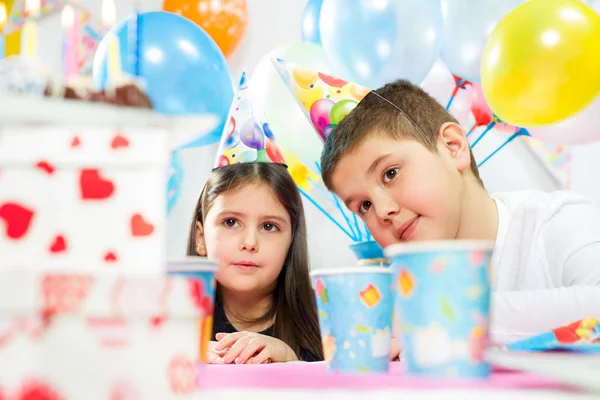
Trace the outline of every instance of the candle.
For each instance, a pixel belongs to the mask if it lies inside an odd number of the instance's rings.
[[[25,11],[26,9],[27,18],[23,27],[22,35],[25,44],[23,53],[28,56],[37,56],[37,43],[38,39],[37,26],[36,20],[40,10],[40,0],[26,0]]]
[[[113,33],[109,33],[108,42],[108,57],[107,61],[109,82],[114,84],[121,79],[122,66],[120,56],[120,45],[118,37]],[[108,31],[116,23],[116,13],[114,0],[103,0],[102,9],[102,21],[104,28]]]
[[[5,56],[5,40],[3,35],[2,32],[7,21],[7,10],[6,5],[4,1],[0,1],[0,59],[4,58]]]
[[[137,0],[135,3],[134,16],[128,20],[128,36],[129,48],[128,63],[135,76],[140,76],[140,49],[141,21],[140,16],[141,0]]]
[[[61,20],[61,25],[64,31],[65,39],[63,59],[64,77],[66,83],[70,77],[77,75],[78,71],[77,39],[75,23],[76,16],[75,15],[75,11],[72,6],[66,5],[63,9]]]

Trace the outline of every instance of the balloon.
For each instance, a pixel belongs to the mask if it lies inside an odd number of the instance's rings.
[[[567,119],[552,125],[538,127],[526,128],[532,137],[536,138],[544,142],[560,145],[580,145],[600,141],[600,96],[592,104],[579,113]]]
[[[336,125],[342,121],[347,115],[351,111],[355,108],[359,101],[357,101],[346,99],[347,100],[342,100],[336,103],[332,108],[330,114],[330,124]]]
[[[237,47],[244,35],[247,23],[247,7],[246,0],[165,0],[163,6],[164,11],[176,13],[192,21],[202,28],[212,37],[226,57],[229,57]]]
[[[600,75],[598,68],[600,64],[600,16],[587,6],[576,0],[530,0],[517,7],[496,26],[485,48],[482,59],[481,81],[486,100],[492,109],[503,121],[516,126],[536,126],[554,123],[571,116],[583,109],[593,101],[600,91]]]
[[[472,84],[473,90],[471,110],[475,119],[473,129],[477,127],[490,125],[489,124],[493,121],[494,117],[493,113],[486,101],[480,84]],[[513,133],[517,130],[515,127],[502,122],[497,122],[493,128],[497,130]]]
[[[398,79],[406,79],[417,85],[424,79],[438,55],[441,45],[442,23],[442,14],[439,0],[406,0],[400,1],[378,0],[326,0],[322,6],[319,26],[323,46],[334,67],[339,71],[336,75],[370,88],[375,89]]]
[[[449,70],[454,74],[475,83],[480,82],[480,61],[486,43],[495,26],[502,17],[524,0],[447,0],[444,4],[444,27],[441,52],[441,56]]]
[[[424,90],[445,108],[449,102],[452,94],[456,87],[456,82],[453,76],[439,57],[434,64],[426,77],[420,86]],[[465,88],[458,90],[449,110],[453,117],[457,119],[461,126],[465,127],[470,115],[471,99],[471,90],[468,84]]]
[[[321,44],[319,28],[320,13],[323,0],[309,0],[303,12],[302,19],[301,36],[303,41],[317,44]]]
[[[310,109],[310,117],[313,124],[318,129],[318,133],[322,136],[323,129],[330,125],[330,114],[335,103],[331,100],[325,99],[320,99],[313,103]]]
[[[242,142],[247,146],[253,149],[259,150],[265,148],[265,143],[264,136],[260,127],[252,120],[248,120],[241,128],[240,133],[240,137]]]
[[[262,58],[255,68],[252,77],[253,83],[251,87],[254,107],[256,114],[263,113],[272,130],[276,133],[278,143],[284,150],[289,149],[304,160],[319,160],[323,144],[314,132],[314,128],[306,117],[273,65],[271,58],[276,57],[297,63],[301,66],[331,74],[334,72],[321,46],[305,42],[293,42],[277,48]],[[296,73],[295,78],[302,77],[301,81],[306,85],[313,77]]]
[[[233,97],[233,84],[225,58],[213,40],[200,28],[188,20],[175,14],[159,11],[140,14],[141,28],[140,42],[141,50],[140,73],[146,84],[146,90],[156,110],[161,113],[181,115],[207,112],[215,114],[221,118],[219,126],[210,134],[213,138],[208,144],[216,142],[220,139]],[[127,21],[122,21],[111,30],[100,43],[96,52],[93,65],[93,75],[96,85],[101,88],[107,85],[107,63],[108,39],[115,33],[120,43],[121,60],[126,60],[129,53],[129,46]],[[134,71],[134,66],[124,62],[123,70],[131,75]]]

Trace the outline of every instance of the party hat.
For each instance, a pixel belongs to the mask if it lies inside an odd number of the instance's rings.
[[[252,105],[248,79],[246,71],[242,71],[239,87],[231,107],[229,121],[223,132],[213,169],[233,164],[259,162],[286,164],[269,125],[263,118],[256,118]]]
[[[273,59],[275,67],[295,98],[298,104],[312,124],[320,138],[325,141],[333,129],[371,90],[359,85],[323,73],[299,66],[281,59]]]

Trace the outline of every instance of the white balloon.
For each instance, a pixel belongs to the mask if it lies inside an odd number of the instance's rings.
[[[544,142],[560,145],[580,145],[600,141],[600,95],[594,102],[581,112],[567,119],[551,125],[530,128],[526,128],[531,136]]]
[[[456,85],[454,78],[442,60],[439,57],[420,86],[430,95],[433,97],[445,108],[449,102]],[[466,88],[458,90],[455,97],[452,102],[449,112],[457,119],[461,126],[465,127],[471,113],[472,97],[472,90],[470,85],[467,85]]]

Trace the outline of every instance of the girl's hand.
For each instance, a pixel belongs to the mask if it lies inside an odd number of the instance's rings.
[[[222,358],[223,356],[226,352],[226,350],[218,351],[215,349],[218,344],[218,342],[214,341],[209,341],[207,352],[207,358],[206,360],[208,364],[223,364],[223,360]]]
[[[223,363],[250,364],[259,364],[267,362],[284,362],[297,360],[297,356],[289,346],[281,340],[268,336],[253,332],[245,332],[227,333],[219,333],[215,336],[219,343],[215,346],[215,351],[227,351],[222,358]]]

